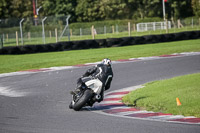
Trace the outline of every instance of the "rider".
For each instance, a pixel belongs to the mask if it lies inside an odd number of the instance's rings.
[[[113,73],[111,65],[111,60],[107,58],[105,59],[103,59],[101,63],[92,68],[88,69],[82,77],[78,79],[78,81],[77,86],[78,84],[76,91],[73,93],[75,93],[81,89],[82,89],[83,86],[86,80],[87,82],[89,77],[90,80],[94,79],[98,79],[100,82],[95,84],[98,85],[100,87],[102,87],[100,95],[100,99],[97,101],[100,102],[103,100],[104,94],[104,90],[108,90],[110,87],[113,76]]]

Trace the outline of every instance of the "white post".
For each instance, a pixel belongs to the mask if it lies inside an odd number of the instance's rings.
[[[16,43],[18,47],[18,32],[16,30]]]
[[[56,27],[55,30],[56,43],[58,42],[57,29]]]
[[[162,0],[163,4],[163,17],[165,21],[165,0]]]
[[[28,32],[28,40],[32,39],[31,38],[31,34],[32,33]]]
[[[72,29],[70,29],[70,35],[72,38],[73,34]]]
[[[82,36],[82,28],[80,28],[80,36]]]
[[[92,25],[91,29],[92,39],[95,39],[94,29],[94,25]]]
[[[21,38],[21,42],[23,46],[23,39],[22,26],[22,22],[24,21],[24,17],[20,22],[20,28]]]
[[[47,18],[46,16],[43,20],[42,18],[42,25],[43,33],[42,31],[43,38],[43,42],[45,45],[45,33],[44,26],[44,22]]]
[[[52,36],[51,33],[51,29],[49,32],[50,40]]]
[[[146,22],[145,27],[145,31],[148,31],[147,24]]]
[[[61,39],[65,31],[69,25],[69,21],[68,23],[70,17],[72,16],[68,15],[66,19],[66,25],[59,38],[59,41]],[[68,40],[70,40],[70,37],[68,37]],[[69,36],[69,35],[68,34],[68,36]]]
[[[128,28],[129,36],[131,36],[131,31],[130,22],[128,22]]]
[[[42,7],[41,5],[38,9],[36,5],[37,10],[36,8],[36,14],[39,15],[39,11]]]
[[[114,34],[115,33],[114,26],[112,26],[112,33]]]
[[[8,43],[8,34],[6,34],[6,40]]]
[[[166,18],[165,22],[166,20],[166,33],[169,33],[168,28],[168,20]]]
[[[106,33],[106,26],[104,26],[104,33],[106,36],[107,31]]]
[[[116,33],[118,33],[118,25],[116,23]]]
[[[136,24],[137,30],[137,32],[140,31],[139,26],[139,24]]]
[[[192,19],[192,29],[193,27],[193,17]]]
[[[156,24],[157,23],[153,22],[153,29],[155,32],[156,28]]]

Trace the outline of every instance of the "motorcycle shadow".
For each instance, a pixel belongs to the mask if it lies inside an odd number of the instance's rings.
[[[124,104],[116,105],[112,104],[114,105],[95,105],[92,107],[88,107],[82,108],[82,111],[100,111],[110,109],[121,107],[128,107]]]
[[[137,102],[142,99],[146,98],[148,97],[140,97],[134,100],[134,104],[130,105],[129,105],[122,103],[118,103],[104,104],[98,104],[100,103],[95,104],[91,107],[87,106],[81,109],[83,111],[99,111],[111,109],[116,108],[132,107],[136,107],[137,106]]]

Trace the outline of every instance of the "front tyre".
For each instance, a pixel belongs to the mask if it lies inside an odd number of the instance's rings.
[[[93,93],[91,90],[88,89],[86,90],[85,91],[81,98],[74,104],[73,108],[75,111],[79,111],[82,107],[84,107],[91,97],[92,97]]]
[[[69,106],[69,109],[73,109],[72,101]]]

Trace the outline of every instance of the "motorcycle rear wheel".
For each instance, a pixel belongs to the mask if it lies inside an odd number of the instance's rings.
[[[89,101],[93,94],[94,93],[90,90],[88,89],[84,91],[84,93],[80,99],[74,104],[73,108],[75,111],[79,111],[81,108],[85,106],[88,101]]]

